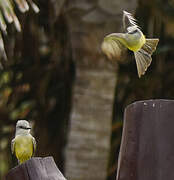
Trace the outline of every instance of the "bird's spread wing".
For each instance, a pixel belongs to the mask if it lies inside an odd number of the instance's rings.
[[[127,12],[128,11],[123,11],[123,27],[125,31],[128,30],[126,31],[130,31],[130,28],[133,26],[137,28],[139,28],[138,24],[137,26],[137,21],[133,16],[132,14]]]
[[[36,141],[34,137],[32,137],[33,147],[33,156],[36,150]]]
[[[112,60],[112,59],[117,58],[119,58],[121,54],[121,50],[122,46],[120,42],[117,40],[112,39],[114,38],[110,38],[106,39],[106,37],[103,42],[101,47],[102,51],[106,54],[108,58]]]
[[[138,73],[139,78],[142,76],[140,75],[144,75],[147,69],[150,65],[152,60],[151,56],[152,54],[156,49],[156,47],[159,41],[159,39],[146,39],[146,42],[140,50],[136,52],[135,53],[134,51],[135,57]]]
[[[12,154],[14,154],[14,150],[15,140],[14,138],[11,142],[11,150]]]

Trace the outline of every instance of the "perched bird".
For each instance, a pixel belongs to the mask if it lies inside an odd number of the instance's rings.
[[[143,75],[144,75],[147,69],[150,65],[152,60],[151,56],[152,54],[156,49],[156,47],[159,41],[160,40],[156,38],[154,39],[147,39],[143,33],[140,29],[140,28],[137,24],[136,19],[129,13],[125,11],[123,11],[123,26],[126,31],[125,33],[114,33],[110,34],[105,37],[101,47],[103,52],[107,55],[109,59],[116,58],[120,56],[123,46],[134,52],[137,68],[139,78]],[[126,21],[128,25],[126,26]]]
[[[34,137],[30,134],[30,130],[31,128],[28,121],[24,120],[18,120],[16,126],[16,130],[15,137],[12,141],[11,144],[11,148],[12,154],[15,154],[20,164],[30,159],[33,155],[36,149],[36,142]]]

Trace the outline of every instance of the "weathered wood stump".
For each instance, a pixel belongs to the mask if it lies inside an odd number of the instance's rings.
[[[116,180],[174,180],[174,116],[174,100],[148,100],[144,101],[136,102],[128,106],[125,110],[124,119],[124,123],[122,139],[121,147],[119,157],[119,162],[118,167],[117,176]]]
[[[9,172],[6,176],[5,180],[66,180],[65,178],[59,170],[56,165],[53,158],[51,157],[39,158],[41,157],[34,157],[36,158],[31,158],[31,159],[22,164],[17,166],[9,171]]]

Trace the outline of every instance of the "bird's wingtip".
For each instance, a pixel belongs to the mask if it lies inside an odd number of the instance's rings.
[[[125,10],[123,10],[123,13],[126,14],[131,14]]]

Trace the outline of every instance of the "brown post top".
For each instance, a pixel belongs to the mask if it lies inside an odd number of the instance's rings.
[[[5,180],[43,180],[66,180],[65,178],[59,170],[56,165],[54,161],[53,157],[48,157],[42,158],[38,157],[34,157],[22,164],[17,166],[9,171],[7,175],[6,176]]]
[[[120,150],[118,167],[116,180],[174,180],[174,169],[173,171],[174,163],[174,100],[166,100],[160,99],[158,100],[149,100],[136,102],[130,105],[125,109],[124,118],[123,132],[121,146]]]

